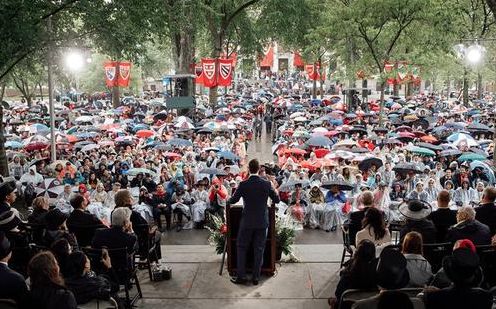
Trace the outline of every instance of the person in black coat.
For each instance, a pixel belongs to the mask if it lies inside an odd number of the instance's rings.
[[[10,210],[11,206],[15,201],[17,197],[15,190],[16,190],[15,182],[11,181],[4,181],[4,182],[0,184],[0,214]]]
[[[487,225],[490,229],[491,235],[496,234],[496,207],[495,203],[496,197],[496,188],[493,187],[489,187],[484,190],[482,198],[479,207],[475,208],[476,214],[475,218],[480,222]]]
[[[88,204],[85,198],[81,195],[77,194],[70,201],[71,205],[74,209],[70,215],[67,220],[67,225],[69,230],[75,234],[77,239],[80,246],[85,246],[90,245],[92,239],[96,230],[102,228],[106,228],[102,221],[92,214],[87,211],[86,210]]]
[[[429,220],[431,220],[436,228],[436,240],[439,244],[445,240],[447,232],[449,228],[457,223],[456,218],[456,211],[449,208],[450,196],[449,192],[447,190],[443,190],[438,194],[437,201],[438,209],[432,212],[428,217]]]
[[[19,308],[28,308],[28,289],[24,277],[20,274],[10,269],[8,263],[12,255],[12,249],[9,241],[3,232],[0,232],[0,299],[13,299],[17,304]]]
[[[351,212],[349,217],[348,224],[350,243],[353,245],[355,245],[356,234],[362,229],[362,222],[365,216],[366,211],[369,207],[373,207],[373,201],[374,199],[372,191],[365,191],[360,194],[359,198],[363,207],[362,209],[357,211]]]
[[[479,258],[476,253],[466,248],[460,248],[453,251],[453,254],[447,257],[443,261],[443,267],[449,279],[453,282],[452,286],[443,289],[426,291],[423,298],[426,309],[463,309],[467,308],[488,309],[492,308],[493,297],[489,292],[475,287],[480,279]]]
[[[431,207],[428,203],[421,200],[414,200],[409,200],[408,204],[403,204],[399,206],[399,212],[406,218],[406,222],[404,226],[400,231],[400,241],[402,244],[405,235],[412,231],[420,233],[425,244],[432,243],[436,243],[436,229],[433,222],[427,219],[427,218],[431,212]]]
[[[460,239],[468,239],[472,241],[476,246],[481,245],[489,245],[491,242],[491,236],[489,227],[486,225],[481,223],[475,219],[475,211],[471,206],[466,206],[460,208],[457,213],[457,221],[458,223],[449,229],[446,236],[446,241],[450,242],[454,242]]]
[[[28,217],[28,223],[33,224],[42,225],[46,225],[46,222],[45,217],[49,210],[49,202],[47,198],[43,197],[38,197],[33,200],[33,212]]]
[[[265,180],[258,176],[260,165],[257,159],[253,159],[248,164],[250,175],[248,179],[240,183],[238,188],[233,196],[229,199],[228,203],[233,204],[243,198],[244,206],[237,238],[237,277],[231,279],[232,283],[241,284],[246,283],[245,272],[247,251],[251,242],[253,244],[254,252],[252,276],[253,285],[257,285],[259,280],[269,223],[268,208],[267,203],[269,196],[274,204],[279,202],[279,196],[273,188],[270,182]]]
[[[77,304],[73,294],[65,287],[63,279],[60,274],[56,259],[52,253],[48,251],[44,251],[34,256],[29,263],[28,268],[28,273],[31,285],[30,300],[34,306],[30,308],[49,309],[77,309]]]
[[[133,230],[133,226],[131,222],[131,217],[132,211],[126,207],[118,207],[112,213],[112,225],[110,229],[98,229],[95,233],[92,243],[92,247],[99,249],[103,248],[114,249],[126,248],[128,253],[130,254],[136,251],[138,247],[137,244],[137,238]],[[128,261],[121,259],[113,261],[113,263],[116,269],[124,269],[132,266],[132,256],[129,256]]]

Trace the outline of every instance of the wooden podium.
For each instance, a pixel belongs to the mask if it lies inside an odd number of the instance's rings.
[[[237,247],[236,242],[241,220],[243,207],[242,205],[226,205],[226,222],[228,227],[227,246],[227,263],[228,271],[231,276],[235,275],[237,268]],[[275,218],[275,207],[269,207],[269,225],[264,253],[263,262],[261,272],[263,275],[273,276],[275,272],[276,247]],[[247,264],[246,269],[247,273],[251,271],[251,266],[253,262],[253,248],[251,244],[246,259]]]

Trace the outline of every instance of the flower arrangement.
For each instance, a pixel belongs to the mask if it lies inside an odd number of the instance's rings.
[[[228,231],[227,225],[222,221],[220,217],[214,215],[210,215],[211,226],[206,226],[210,233],[208,240],[210,245],[214,246],[217,254],[223,254],[224,246],[226,239]]]
[[[290,215],[277,215],[276,218],[275,230],[276,234],[276,260],[280,260],[283,253],[289,257],[289,262],[297,262],[298,260],[294,254],[292,245],[294,244],[296,233],[296,227],[297,223]],[[222,254],[224,249],[224,243],[229,232],[226,224],[217,216],[211,216],[211,226],[206,226],[210,233],[208,240],[209,244],[215,247],[216,254]]]

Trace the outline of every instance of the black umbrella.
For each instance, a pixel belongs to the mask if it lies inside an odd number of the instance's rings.
[[[420,142],[416,144],[417,146],[429,149],[435,151],[441,151],[444,149],[441,146],[435,145],[428,143]]]
[[[193,146],[193,144],[190,140],[179,138],[173,138],[166,143],[169,145],[171,145],[177,147],[184,147]]]
[[[371,167],[371,166],[375,165],[377,169],[380,168],[383,164],[382,160],[380,158],[374,157],[370,157],[361,161],[358,166],[361,171],[368,171]]]
[[[361,134],[367,134],[367,130],[365,128],[358,126],[356,126],[354,127],[348,131],[348,132],[352,134],[356,133]]]
[[[205,168],[201,170],[198,172],[201,174],[215,175],[220,176],[226,176],[228,175],[224,170],[216,168]]]
[[[345,191],[349,191],[353,189],[353,186],[349,183],[345,181],[337,180],[333,180],[335,181],[329,181],[325,182],[320,186],[322,187],[329,190],[333,187],[337,186],[339,189],[340,190]]]
[[[459,150],[457,149],[449,149],[441,151],[440,156],[444,157],[447,156],[457,156],[462,154],[463,153]]]
[[[292,179],[284,183],[279,187],[279,191],[284,192],[289,192],[295,189],[295,186],[298,185],[302,186],[302,188],[306,188],[309,187],[310,183],[308,180]]]
[[[373,129],[374,132],[379,133],[385,133],[389,132],[389,130],[383,127],[380,127]]]
[[[406,173],[413,172],[419,174],[423,173],[423,171],[414,163],[409,163],[406,162],[402,163],[398,163],[393,169],[393,171],[400,173]]]

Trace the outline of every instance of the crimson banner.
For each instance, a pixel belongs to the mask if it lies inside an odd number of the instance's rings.
[[[107,61],[104,63],[105,79],[107,87],[112,87],[116,86],[117,82],[117,62],[115,61]]]
[[[233,68],[233,59],[231,58],[229,59],[218,59],[219,65],[219,67],[217,81],[218,86],[226,86],[224,87],[230,86],[232,82]]]
[[[195,83],[199,85],[203,85],[203,72],[201,64],[200,66],[195,66],[195,73],[196,77],[195,79]]]
[[[118,77],[117,86],[122,87],[127,87],[129,86],[130,76],[131,63],[128,61],[121,61],[123,62],[119,62],[119,72]]]
[[[208,58],[202,58],[203,83],[205,87],[209,87],[209,88],[218,86],[217,85],[217,80],[216,59]]]
[[[320,80],[319,67],[318,63],[314,65],[312,64],[309,65],[305,65],[305,70],[307,74],[309,80]]]

